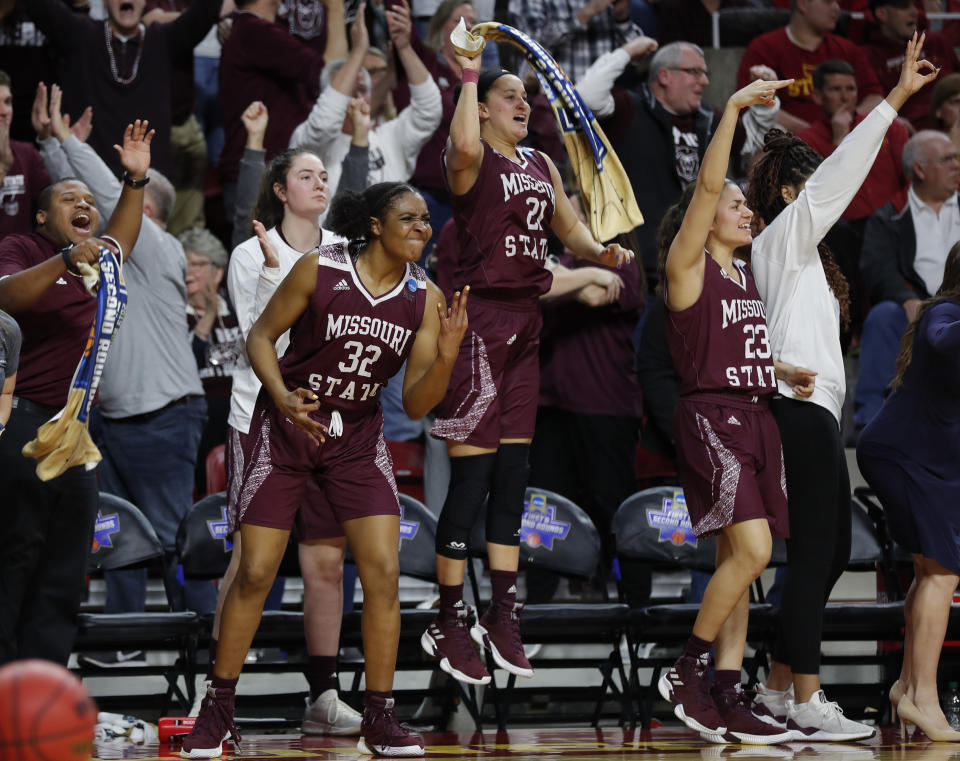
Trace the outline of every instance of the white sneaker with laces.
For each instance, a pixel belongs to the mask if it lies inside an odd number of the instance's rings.
[[[801,740],[835,742],[863,740],[872,737],[875,733],[875,728],[866,724],[847,719],[839,705],[826,699],[823,690],[818,690],[807,702],[797,704],[790,700],[787,705],[787,726],[794,734],[794,740]]]
[[[306,708],[302,728],[303,733],[309,735],[325,735],[344,736],[360,734],[361,729],[362,715],[340,699],[336,690],[332,688],[323,692],[315,701],[311,702],[308,695],[306,699]]]
[[[787,704],[795,700],[793,684],[787,690],[781,691],[771,689],[757,683],[751,711],[760,720],[777,727],[786,728],[787,716]]]

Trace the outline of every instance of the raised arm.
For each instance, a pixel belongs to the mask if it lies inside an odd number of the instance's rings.
[[[599,120],[614,114],[615,104],[612,89],[616,80],[632,60],[639,60],[657,49],[658,43],[650,37],[640,36],[631,40],[621,47],[599,56],[581,76],[575,87],[587,106]]]
[[[125,173],[123,187],[115,209],[107,225],[106,234],[120,243],[123,259],[128,257],[138,237],[142,220],[144,199],[144,186],[134,187],[131,183],[138,184],[144,180],[150,164],[150,144],[154,135],[154,130],[148,130],[148,122],[144,120],[137,120],[126,128],[121,145],[114,145]]]
[[[440,402],[445,394],[462,339],[468,326],[466,307],[468,299],[469,287],[455,293],[450,308],[446,307],[443,294],[436,285],[428,280],[426,303],[423,319],[416,335],[408,361],[403,383],[402,400],[404,410],[411,419],[421,418]]]
[[[326,13],[326,18],[325,22],[327,35],[324,52],[324,62],[328,64],[333,61],[342,59],[347,57],[349,52],[346,33],[344,0],[322,0]]]
[[[459,96],[451,123],[445,154],[445,169],[452,192],[457,195],[462,195],[469,191],[478,177],[483,158],[483,147],[480,137],[480,130],[477,81],[482,64],[482,52],[470,58],[458,54],[454,57],[463,71],[463,79]]]
[[[385,11],[390,39],[393,43],[394,49],[404,69],[408,82],[412,85],[422,84],[430,78],[430,74],[423,62],[411,44],[411,36],[412,24],[410,8],[405,0],[399,0]]]
[[[669,250],[665,268],[668,284],[668,305],[675,310],[682,310],[696,302],[702,290],[704,271],[704,246],[715,215],[719,197],[723,191],[733,138],[740,112],[744,108],[756,103],[772,103],[777,89],[786,85],[794,80],[763,81],[757,80],[731,95],[717,129],[705,153],[696,182],[695,190],[678,232]]]
[[[261,181],[265,171],[265,159],[264,138],[268,123],[268,112],[266,106],[260,101],[253,101],[240,116],[247,133],[247,138],[244,150],[239,166],[231,243],[235,247],[251,236],[251,216],[258,197]]]
[[[859,190],[874,162],[897,112],[911,95],[937,76],[937,71],[927,60],[918,60],[924,39],[915,35],[907,44],[899,81],[882,103],[860,123],[820,165],[808,179],[803,190],[761,234],[762,246],[754,245],[754,253],[772,261],[782,261],[786,270],[804,265],[802,261],[783,261],[788,252],[808,257],[816,255],[816,245],[835,224]],[[798,246],[796,240],[808,241],[808,245]],[[780,274],[771,274],[770,279],[779,280]],[[769,291],[760,290],[766,296]]]
[[[324,440],[325,427],[309,417],[309,413],[321,408],[316,394],[304,388],[298,388],[292,391],[287,389],[280,371],[275,344],[278,338],[289,329],[306,310],[311,296],[316,287],[318,268],[318,254],[304,256],[298,260],[289,274],[282,282],[264,310],[251,329],[246,342],[246,350],[252,367],[266,390],[283,415],[318,445]]]
[[[370,47],[369,35],[365,22],[365,3],[360,4],[350,30],[351,41],[352,45],[350,53],[345,62],[330,78],[329,86],[345,96],[352,97],[356,89],[357,77],[362,66],[363,59]]]

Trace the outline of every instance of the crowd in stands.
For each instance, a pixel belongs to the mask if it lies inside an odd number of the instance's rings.
[[[878,413],[896,375],[901,338],[940,287],[949,251],[960,241],[960,59],[960,21],[929,20],[927,14],[960,9],[960,0],[792,0],[766,4],[741,0],[514,0],[366,0],[0,0],[0,433],[0,489],[5,549],[0,566],[0,661],[37,654],[66,662],[96,509],[89,472],[38,485],[20,452],[27,433],[13,430],[19,414],[35,428],[60,408],[90,322],[72,275],[87,236],[117,222],[133,192],[144,197],[131,242],[120,239],[129,307],[105,368],[90,428],[103,458],[96,472],[96,488],[127,498],[151,520],[165,550],[164,585],[173,609],[216,610],[215,585],[181,580],[174,561],[177,524],[204,493],[206,453],[248,430],[258,386],[243,345],[267,300],[301,255],[339,238],[323,227],[331,198],[385,182],[411,183],[424,197],[434,232],[421,261],[450,300],[461,247],[443,161],[463,68],[448,39],[456,21],[502,20],[524,31],[549,49],[595,115],[622,162],[645,222],[619,240],[637,259],[621,268],[575,262],[556,235],[549,242],[554,278],[544,303],[539,402],[528,482],[562,493],[585,507],[601,531],[609,561],[611,514],[651,471],[669,480],[678,461],[673,413],[680,392],[665,338],[661,220],[698,174],[723,112],[706,100],[711,13],[731,7],[786,21],[749,41],[736,73],[737,89],[755,80],[792,80],[777,96],[742,109],[732,141],[730,173],[744,188],[773,126],[793,133],[820,158],[828,158],[899,81],[906,43],[917,30],[927,32],[921,55],[941,72],[902,107],[879,146],[876,162],[827,235],[821,253],[831,286],[843,279],[843,349],[860,357],[852,427],[857,433]],[[533,75],[510,48],[488,44],[484,64],[513,68],[524,81],[532,106],[525,146],[540,149],[558,165],[575,208],[577,192],[552,110]],[[54,297],[32,300],[2,280],[31,270],[71,242],[66,274],[46,273]],[[107,572],[107,612],[145,609],[146,571]],[[139,118],[153,130],[148,173],[135,176],[124,129]],[[424,425],[410,423],[399,404],[386,401],[388,436],[425,443]],[[27,641],[22,633],[44,615],[61,620],[56,642]],[[338,580],[344,546],[338,536],[330,557],[301,558]],[[799,162],[798,194],[815,167],[794,144],[775,160]],[[534,574],[529,579],[531,599],[550,600],[556,580]],[[53,519],[73,503],[71,494],[84,494],[86,523]],[[649,594],[649,572],[622,567],[641,603]],[[427,486],[427,505],[439,515],[445,490],[443,475]],[[40,590],[43,584],[76,586],[44,605]],[[71,335],[57,332],[56,310],[73,310]],[[111,666],[119,654],[91,654],[88,662]],[[11,517],[46,504],[28,525]],[[71,537],[85,552],[58,551]],[[331,682],[316,676],[315,701]],[[384,393],[400,393],[403,370]],[[819,187],[830,209],[838,197]],[[318,611],[341,605],[324,597]],[[327,642],[314,655],[333,658]],[[30,579],[42,563],[50,572]]]

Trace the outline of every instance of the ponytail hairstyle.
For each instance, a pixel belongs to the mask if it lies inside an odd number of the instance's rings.
[[[670,248],[682,224],[685,215],[696,189],[697,183],[695,179],[687,185],[681,195],[680,199],[666,210],[659,226],[656,239],[658,256],[657,265],[657,273],[658,281],[656,287],[657,294],[662,296],[666,283],[665,265]]]
[[[283,219],[285,210],[284,204],[277,195],[273,185],[279,184],[282,188],[286,189],[287,175],[297,157],[304,154],[316,155],[311,151],[300,148],[286,150],[274,158],[268,166],[262,178],[259,195],[251,218],[258,220],[268,229],[278,226]]]
[[[897,374],[891,385],[893,389],[897,389],[903,382],[905,373],[912,360],[916,330],[926,312],[933,306],[941,302],[949,300],[960,302],[960,241],[951,248],[945,263],[943,280],[939,289],[933,297],[922,302],[918,311],[917,318],[909,324],[901,340],[901,348],[896,365]]]
[[[802,186],[823,160],[816,151],[806,143],[790,133],[775,128],[769,130],[764,137],[764,147],[756,157],[749,171],[747,206],[755,212],[754,225],[762,222],[764,226],[768,226],[787,205],[781,194],[781,187],[787,185],[797,188]],[[841,325],[845,330],[850,325],[850,302],[849,285],[826,244],[820,241],[817,245],[821,263],[830,289],[839,302]]]
[[[332,201],[325,225],[335,233],[349,240],[351,253],[355,255],[373,240],[372,219],[376,218],[382,222],[398,197],[407,193],[413,193],[419,196],[419,192],[409,184],[398,182],[381,182],[368,187],[361,192],[345,191],[338,192]]]

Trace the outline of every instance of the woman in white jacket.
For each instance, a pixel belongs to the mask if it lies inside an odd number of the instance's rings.
[[[754,710],[761,718],[795,731],[797,740],[856,740],[871,736],[875,728],[846,719],[838,705],[828,701],[820,688],[819,663],[823,608],[837,579],[848,565],[851,537],[850,486],[839,421],[846,387],[839,326],[849,318],[848,286],[828,249],[821,242],[859,189],[874,162],[888,128],[907,98],[938,74],[929,61],[917,60],[924,41],[914,36],[907,46],[899,83],[825,161],[800,139],[776,129],[767,134],[763,151],[751,170],[747,200],[760,231],[752,243],[751,262],[759,292],[765,303],[774,359],[817,370],[815,386],[792,388],[780,381],[781,397],[770,403],[781,432],[789,505],[788,572],[781,605],[779,637],[766,687],[759,687]]]

